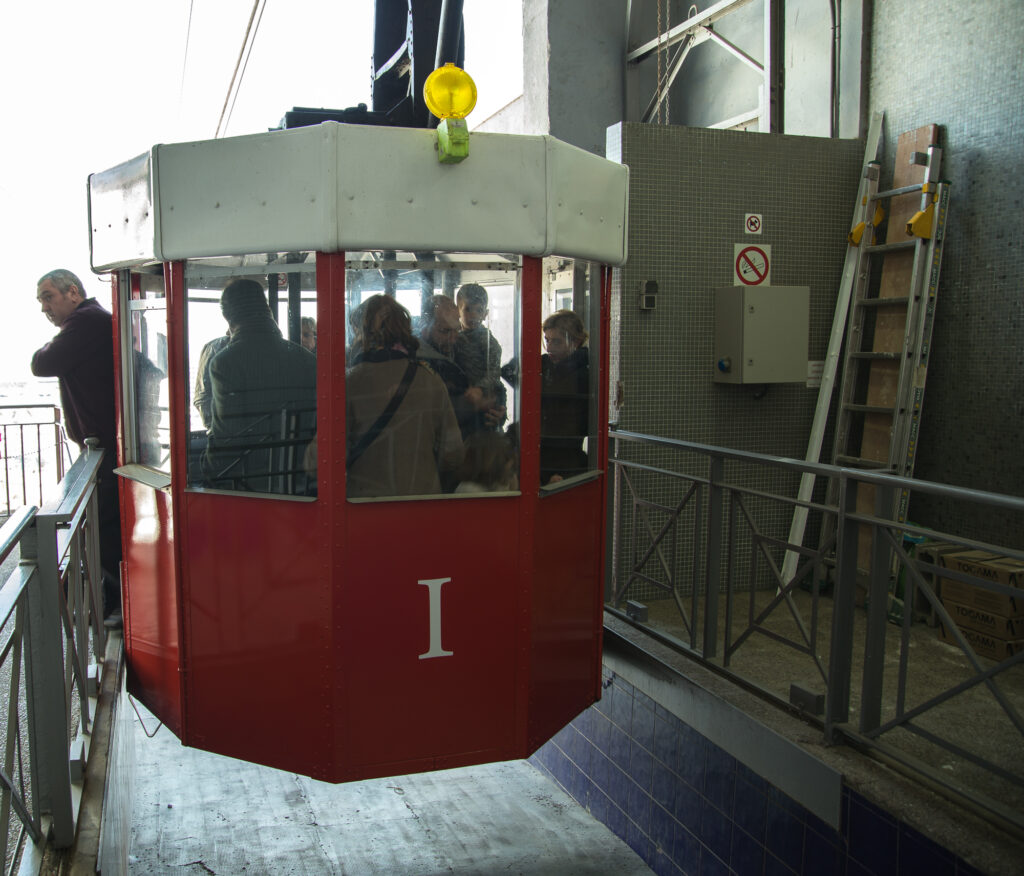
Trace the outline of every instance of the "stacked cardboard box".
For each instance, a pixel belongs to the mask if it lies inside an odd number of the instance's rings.
[[[1010,588],[1010,592],[991,589],[944,576],[941,582],[941,597],[943,605],[967,641],[977,654],[997,660],[1002,660],[1024,649],[1024,563],[978,550],[949,553],[942,556],[942,565],[947,568]],[[956,639],[944,625],[939,625],[939,638],[955,644]]]

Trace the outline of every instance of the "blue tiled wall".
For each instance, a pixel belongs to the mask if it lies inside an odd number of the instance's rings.
[[[576,800],[632,847],[655,872],[664,876],[728,876],[812,874],[858,876],[965,876],[979,872],[849,788],[843,790],[841,828],[838,832],[764,780],[629,683],[605,669],[603,699],[578,717],[531,757],[533,763],[550,774]]]

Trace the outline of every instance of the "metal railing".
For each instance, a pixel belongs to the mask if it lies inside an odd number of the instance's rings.
[[[964,582],[996,597],[1021,599],[1020,588],[949,567],[942,558],[967,549],[1007,559],[1007,568],[1024,567],[1024,554],[1018,546],[1002,546],[893,519],[900,495],[935,497],[1024,520],[1024,499],[891,476],[624,432],[612,432],[611,552],[605,607],[650,634],[819,725],[827,744],[848,743],[883,756],[1014,831],[1024,831],[1024,763],[1019,756],[1024,735],[1024,650],[1012,640],[992,659],[979,655],[977,635],[958,628],[941,596],[941,579]],[[807,546],[788,543],[789,521],[801,506],[808,512]],[[810,502],[797,501],[797,484],[804,471],[816,475],[819,488]],[[831,506],[823,499],[828,478],[837,480],[839,501]],[[788,552],[797,555],[796,572],[788,578],[781,571]],[[817,536],[831,532],[819,546]]]
[[[42,505],[45,490],[62,479],[71,456],[60,415],[60,408],[52,404],[0,404],[0,461],[3,477],[2,484],[3,504],[0,508],[0,519],[7,519],[15,509],[25,505]]]
[[[0,700],[5,721],[0,736],[0,841],[5,873],[13,872],[28,840],[38,849],[45,840],[59,848],[70,845],[74,838],[86,757],[106,640],[103,616],[95,486],[103,451],[88,449],[74,462],[60,484],[59,497],[39,510],[32,507],[19,508],[0,530],[0,563],[7,562],[20,549],[20,562],[0,584]]]

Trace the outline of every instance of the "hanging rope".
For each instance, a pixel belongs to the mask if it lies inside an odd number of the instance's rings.
[[[662,71],[664,50],[663,43],[664,34],[662,23],[662,9],[661,0],[655,0],[656,4],[657,25],[658,37],[658,49],[656,55],[657,68],[656,87],[656,93],[659,98],[656,113],[657,124],[662,124],[662,101],[660,100],[663,81],[663,75]]]
[[[661,0],[655,0],[656,4],[658,39],[658,49],[656,55],[657,62],[656,115],[657,123],[668,125],[670,108],[669,95],[671,84],[672,66],[668,58],[668,33],[671,29],[671,0],[664,0],[664,20]],[[689,8],[696,13],[696,5]],[[664,107],[664,117],[661,115]]]
[[[670,65],[666,62],[665,77],[665,84],[662,86],[665,90],[665,98],[663,102],[665,109],[665,126],[670,123],[669,115],[670,111],[670,96],[669,98],[671,83],[669,82],[670,72]],[[665,0],[665,9],[666,21],[665,25],[666,31],[666,41],[665,45],[666,61],[668,60],[667,51],[668,53],[667,33],[671,28],[671,0]]]

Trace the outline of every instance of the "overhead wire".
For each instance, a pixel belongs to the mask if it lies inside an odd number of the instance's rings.
[[[192,18],[193,14],[194,0],[190,0],[185,43],[183,58],[181,78],[179,93],[179,116],[183,101],[190,39]]]
[[[250,35],[253,31],[253,24],[256,19],[261,3],[265,5],[266,0],[254,0],[252,9],[243,40],[231,79],[215,132],[214,139],[220,136],[225,117],[232,94],[236,86],[237,79],[240,85],[239,74],[247,48],[250,42]]]
[[[244,78],[255,41],[262,19],[266,6],[266,0],[262,0],[257,20],[255,26],[252,30],[252,36],[248,43],[248,47],[245,53],[245,57],[231,101],[231,105],[224,123],[225,133],[230,123],[240,90],[242,81]]]

